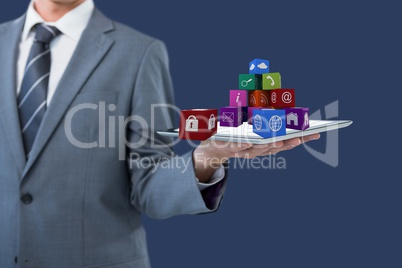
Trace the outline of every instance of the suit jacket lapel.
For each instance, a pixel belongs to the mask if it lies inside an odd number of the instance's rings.
[[[91,19],[81,38],[65,72],[59,83],[55,93],[45,115],[38,133],[23,174],[23,178],[32,166],[55,130],[62,120],[64,116],[69,109],[70,105],[94,70],[108,52],[114,41],[104,34],[114,29],[113,23],[108,19],[99,11],[95,9]]]
[[[6,134],[7,143],[11,146],[11,154],[15,160],[19,171],[22,174],[26,160],[23,144],[17,106],[16,89],[16,73],[18,54],[18,48],[22,30],[24,25],[25,15],[13,22],[7,27],[0,29],[0,40],[3,40],[0,44],[0,61],[1,65],[0,78],[0,120],[3,124],[3,128]],[[1,148],[2,152],[0,153],[5,153],[3,148]]]

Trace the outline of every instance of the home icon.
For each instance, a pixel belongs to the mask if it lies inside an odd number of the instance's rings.
[[[288,114],[287,115],[287,125],[292,125],[296,126],[300,125],[298,123],[298,115],[292,112]]]

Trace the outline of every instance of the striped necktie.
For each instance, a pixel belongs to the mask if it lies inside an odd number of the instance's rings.
[[[46,110],[47,91],[50,73],[51,58],[50,49],[50,42],[61,33],[56,27],[50,26],[43,24],[37,24],[35,27],[35,38],[28,59],[21,87],[20,93],[17,100],[19,112],[20,122],[26,155],[28,156],[35,140],[35,138]]]

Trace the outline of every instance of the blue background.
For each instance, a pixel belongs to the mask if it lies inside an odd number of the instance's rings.
[[[228,90],[237,88],[237,74],[247,72],[248,62],[257,57],[271,59],[271,71],[281,71],[284,86],[296,88],[298,106],[308,106],[313,112],[339,99],[339,119],[354,119],[354,125],[340,131],[340,164],[336,169],[317,160],[302,147],[277,155],[286,158],[287,170],[231,170],[227,191],[219,212],[207,215],[177,217],[162,221],[144,219],[148,233],[149,248],[153,267],[235,267],[402,267],[401,219],[402,189],[399,154],[401,147],[400,134],[393,127],[400,125],[399,106],[401,67],[401,14],[394,1],[261,1],[251,0],[235,3],[231,1],[163,1],[159,0],[137,1],[114,0],[110,1],[95,1],[98,7],[108,16],[165,41],[171,57],[171,71],[175,87],[177,105],[182,108],[222,107],[228,104]],[[21,15],[28,4],[27,0],[2,3],[0,21],[6,21]],[[314,149],[325,150],[325,134],[321,140],[310,144]],[[176,150],[181,153],[191,148],[181,143]]]

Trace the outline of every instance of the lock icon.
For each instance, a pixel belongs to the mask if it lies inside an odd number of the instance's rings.
[[[215,118],[214,114],[211,114],[208,125],[208,129],[210,130],[214,128],[215,128]]]
[[[186,121],[186,129],[184,129],[188,132],[197,132],[198,130],[198,122],[197,118],[193,115],[190,115]]]

